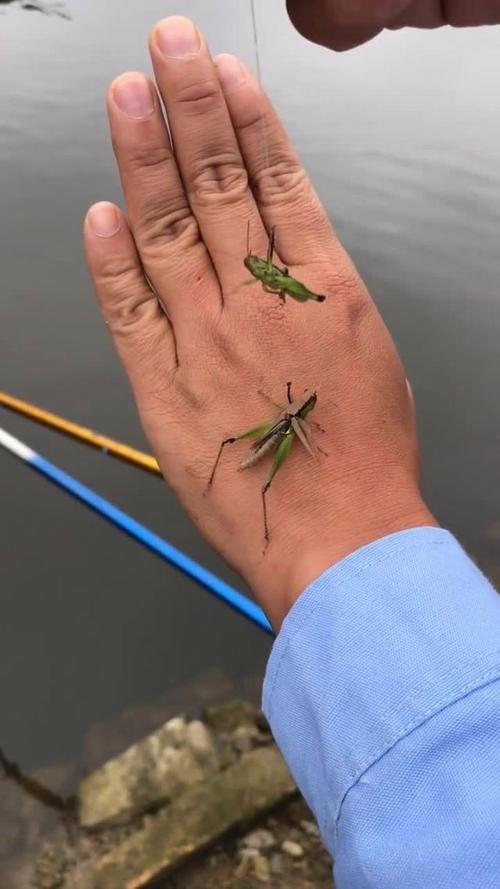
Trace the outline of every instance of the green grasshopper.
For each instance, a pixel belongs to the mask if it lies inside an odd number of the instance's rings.
[[[243,263],[253,277],[250,281],[245,282],[246,286],[260,282],[265,292],[277,294],[284,304],[287,295],[299,302],[315,301],[322,302],[327,298],[323,295],[316,294],[290,275],[288,268],[281,268],[272,262],[275,249],[275,228],[272,229],[268,246],[267,258],[264,259],[252,254],[250,248],[250,224],[248,230],[248,251]]]
[[[206,492],[212,486],[219,463],[226,445],[245,440],[254,440],[249,454],[239,467],[240,471],[252,468],[267,455],[274,451],[275,455],[270,473],[261,493],[263,509],[265,545],[269,543],[269,533],[266,496],[276,474],[288,456],[296,437],[312,457],[316,457],[316,452],[325,453],[314,443],[309,426],[313,425],[324,432],[320,425],[308,419],[308,415],[317,405],[317,392],[307,390],[301,398],[293,401],[290,381],[287,385],[287,406],[275,403],[262,392],[259,393],[272,403],[274,407],[280,410],[278,417],[238,435],[228,437],[222,441],[207,487]]]

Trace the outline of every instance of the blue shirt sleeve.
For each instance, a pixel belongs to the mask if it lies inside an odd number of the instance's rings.
[[[389,536],[361,549],[327,571],[301,595],[285,620],[273,648],[264,684],[264,708],[276,739],[301,790],[317,818],[324,841],[334,857],[336,889],[500,889],[500,598],[450,533],[437,528],[420,528]]]

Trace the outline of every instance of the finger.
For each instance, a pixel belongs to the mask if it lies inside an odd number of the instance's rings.
[[[312,290],[327,296],[327,300],[320,312],[334,312],[338,320],[343,319],[349,326],[358,325],[370,303],[369,295],[350,258],[338,240],[325,211],[299,159],[291,146],[286,132],[269,100],[255,79],[245,68],[244,82],[231,88],[228,74],[238,61],[230,56],[219,56],[216,60],[220,78],[226,89],[225,97],[233,124],[248,171],[251,185],[261,217],[267,230],[276,229],[276,250],[281,263],[289,268],[292,275]],[[286,311],[291,320],[305,314],[305,307],[290,301]],[[319,306],[313,305],[307,311],[316,312]],[[333,299],[338,293],[343,295],[342,301]]]
[[[500,23],[500,6],[498,0],[474,0],[474,4],[467,0],[448,0],[445,4],[446,17],[446,21],[450,24],[457,27],[480,25],[491,25]]]
[[[312,254],[320,261],[322,253],[331,258],[333,235],[331,225],[304,169],[290,143],[287,135],[273,107],[255,79],[234,56],[224,55],[216,57],[217,70],[225,91],[225,97],[244,160],[247,167],[251,185],[259,210],[267,229],[276,228],[277,248],[281,259],[290,266],[308,263]],[[237,85],[234,71],[242,68],[243,76]]]
[[[405,0],[380,0],[376,4],[371,0],[362,0],[354,4],[349,0],[287,0],[288,13],[295,28],[309,40],[339,51],[348,50],[373,38],[382,30],[388,19],[405,6]]]
[[[153,31],[150,47],[157,82],[167,109],[168,119],[177,159],[189,201],[225,292],[230,292],[241,280],[247,228],[250,219],[252,230],[262,230],[262,224],[248,185],[248,177],[214,65],[203,37],[188,19],[173,17],[161,21]]]
[[[446,23],[444,16],[444,5],[438,0],[413,0],[413,2],[407,3],[405,9],[387,24],[388,29],[396,29],[404,27],[429,28],[434,28],[442,26]]]
[[[90,272],[106,324],[109,328],[135,393],[139,406],[163,389],[167,390],[175,375],[177,367],[175,343],[172,328],[158,300],[145,279],[131,233],[126,221],[118,208],[108,202],[100,202],[90,208],[85,219],[84,230],[85,249]]]
[[[210,258],[200,237],[198,226],[191,210],[173,154],[167,128],[154,85],[143,74],[131,72],[118,77],[109,88],[107,101],[112,139],[124,192],[130,223],[143,266],[148,278],[163,299],[174,324],[180,311],[182,319],[190,319],[190,324],[206,322],[205,312],[220,305],[220,292]]]

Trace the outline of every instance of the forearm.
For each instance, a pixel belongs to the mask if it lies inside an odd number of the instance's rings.
[[[500,858],[493,835],[500,805],[500,753],[497,742],[500,731],[500,665],[500,599],[449,533],[436,529],[419,529],[393,535],[357,552],[327,572],[306,590],[290,613],[275,644],[266,679],[263,703],[277,740],[300,787],[317,816],[325,842],[335,857],[338,889],[351,886],[387,889],[404,886],[497,886]],[[455,878],[443,883],[451,867]]]

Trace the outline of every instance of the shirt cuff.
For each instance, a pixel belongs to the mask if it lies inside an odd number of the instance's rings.
[[[324,837],[335,828],[343,798],[366,771],[400,740],[445,707],[500,676],[500,597],[448,531],[425,527],[390,535],[364,547],[326,571],[302,593],[286,618],[273,647],[264,682],[263,707],[277,741],[300,788],[317,817]]]

